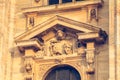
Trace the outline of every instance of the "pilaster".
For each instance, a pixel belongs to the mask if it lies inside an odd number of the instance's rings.
[[[35,53],[33,49],[26,49],[25,52],[25,59],[24,63],[25,69],[25,75],[24,76],[25,80],[34,80],[34,64],[33,57]]]
[[[116,74],[115,69],[115,0],[109,0],[109,80],[115,80],[115,72]]]
[[[88,76],[88,80],[94,80],[95,66],[94,61],[95,63],[95,54],[94,50],[95,52],[94,42],[95,41],[91,42],[87,42],[86,45],[87,43],[86,55],[87,69]]]
[[[119,80],[120,78],[119,73],[120,75],[120,0],[116,0],[116,33],[117,31],[116,36],[116,80]]]

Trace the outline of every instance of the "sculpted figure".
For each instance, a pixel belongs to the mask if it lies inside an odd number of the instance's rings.
[[[29,22],[30,25],[33,26],[34,26],[34,17],[30,17]]]
[[[91,18],[96,18],[96,11],[97,10],[93,9],[91,11]]]
[[[72,45],[68,43],[65,43],[64,46],[64,50],[65,54],[68,54],[66,55],[71,54],[72,54]]]
[[[86,55],[86,59],[88,63],[93,63],[94,61],[94,53],[90,52],[92,53],[87,53]]]
[[[62,55],[62,48],[60,43],[56,41],[51,41],[51,44],[50,49],[52,53],[52,55]]]
[[[62,30],[58,30],[57,32],[57,36],[58,40],[64,39],[65,38],[65,34]]]
[[[30,73],[32,70],[32,65],[29,63],[28,62],[25,66],[26,72]]]

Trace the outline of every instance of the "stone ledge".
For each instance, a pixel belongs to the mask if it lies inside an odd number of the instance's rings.
[[[22,8],[22,12],[25,13],[38,12],[42,13],[46,12],[55,11],[59,11],[71,9],[75,9],[85,7],[91,5],[97,5],[102,4],[102,1],[100,0],[95,0],[91,1],[86,1],[74,2],[61,4],[51,5],[44,6],[30,7],[26,8]]]

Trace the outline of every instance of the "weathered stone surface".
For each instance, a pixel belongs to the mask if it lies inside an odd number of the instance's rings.
[[[0,0],[0,57],[0,80],[13,80],[17,79],[20,80],[24,80],[27,78],[31,78],[35,80],[40,80],[45,79],[45,75],[55,66],[64,64],[69,65],[73,67],[81,74],[82,80],[119,80],[120,78],[119,74],[120,74],[120,32],[119,25],[120,27],[120,11],[119,6],[120,8],[120,0],[113,1],[115,0],[88,0],[76,2],[74,0],[70,3],[62,3],[62,0],[59,0],[61,4],[57,5],[53,5],[49,6],[48,0],[37,0],[40,2],[35,2],[35,0]],[[109,35],[108,39],[105,44],[100,44],[96,43],[94,39],[99,38],[99,29],[101,28]],[[86,74],[87,66],[87,61],[88,55],[86,56],[87,52],[89,54],[94,53],[92,59],[92,63],[94,63],[93,67],[95,72],[91,74]],[[21,41],[26,42],[23,40],[29,40],[36,38],[41,42],[34,43],[28,44],[28,42],[24,43],[24,46],[21,45],[19,46],[16,45],[17,41]],[[32,70],[30,74],[25,72],[25,64],[26,60],[31,66]],[[88,48],[86,44],[90,42],[94,42],[95,46],[94,45],[94,50],[91,51],[87,50]],[[93,45],[90,45],[89,48],[93,48]],[[22,47],[23,51],[19,51]],[[60,34],[56,33],[60,31]],[[79,45],[78,43],[79,40]],[[37,46],[37,51],[36,49]]]

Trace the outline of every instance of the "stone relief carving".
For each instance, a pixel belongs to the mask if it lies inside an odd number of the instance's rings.
[[[69,32],[66,33],[65,32],[61,30],[57,30],[57,34],[56,34],[49,39],[45,41],[44,40],[39,50],[35,52],[34,56],[33,54],[34,58],[44,58],[46,56],[55,56],[66,55],[79,54],[77,55],[81,54],[85,54],[85,46],[82,46],[85,44],[81,43],[78,44],[78,42],[81,42],[77,40],[77,37],[73,37],[76,35],[73,36],[72,34],[74,34]],[[69,35],[68,33],[69,33],[71,34]],[[52,35],[54,34],[53,32]],[[45,35],[47,38],[46,34]]]
[[[62,51],[63,50],[62,47],[61,43],[57,41],[51,41],[50,43],[51,47],[50,45],[50,51],[52,56],[57,55],[62,55],[63,54]]]
[[[86,72],[89,74],[93,74],[95,72],[94,65],[92,64],[87,64]]]
[[[65,54],[68,54],[66,55],[71,54],[73,53],[72,47],[72,44],[68,43],[66,43],[62,46],[64,46],[64,50]]]
[[[65,41],[51,41],[50,44],[50,51],[52,56],[57,55],[68,55],[73,53],[72,47],[73,45],[71,43],[64,40]]]
[[[33,72],[33,65],[35,65],[31,63],[33,62],[28,59],[26,59],[25,62],[25,78],[24,76],[25,80],[33,80],[33,75],[34,77]]]
[[[98,21],[97,14],[97,9],[93,8],[95,9],[91,9],[90,12],[90,18],[91,20],[94,19],[97,21]]]
[[[96,18],[96,11],[97,10],[93,9],[90,11],[91,17],[92,18]]]
[[[29,20],[29,24],[30,26],[34,26],[34,17],[30,17]]]
[[[26,63],[25,68],[25,69],[27,73],[31,73],[32,71],[32,65],[30,63]]]
[[[58,40],[60,40],[64,39],[66,34],[61,30],[59,30],[57,31],[57,35],[56,35]]]
[[[39,58],[45,56],[44,46],[42,46],[40,50],[36,52],[35,57],[35,58]]]
[[[89,63],[94,63],[94,53],[92,51],[91,53],[87,53],[86,56],[86,61]]]
[[[38,67],[37,71],[39,71],[37,75],[39,78],[39,79],[42,78],[42,77],[51,67],[55,65],[56,64],[41,64],[36,67]],[[39,76],[40,75],[42,76]]]

